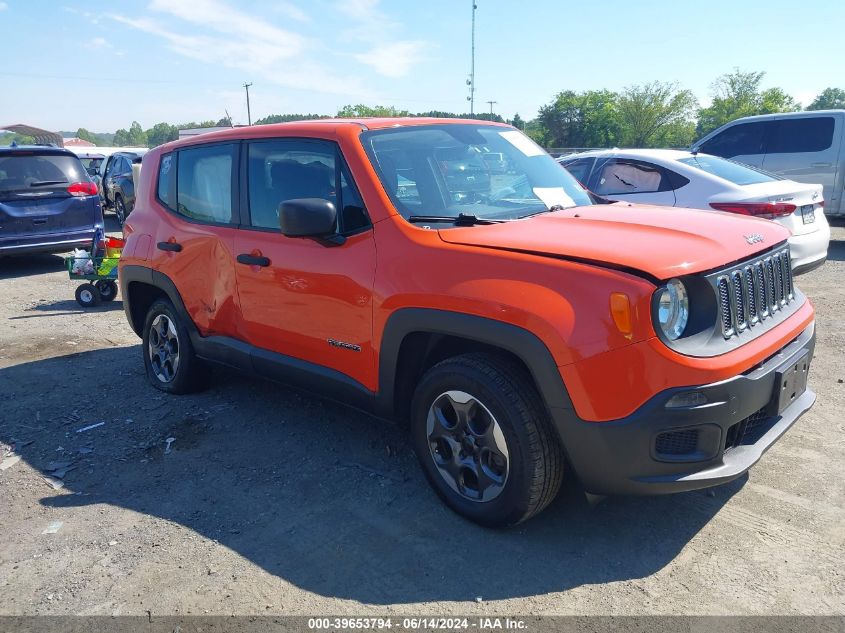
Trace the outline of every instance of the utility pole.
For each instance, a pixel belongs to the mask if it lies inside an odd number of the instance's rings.
[[[491,122],[493,118],[493,105],[498,103],[498,102],[493,100],[489,100],[485,102],[490,105],[490,108]]]
[[[476,0],[471,0],[472,4],[472,20],[471,43],[471,70],[467,84],[469,87],[469,95],[467,99],[470,103],[470,114],[474,115],[475,71],[475,15],[477,8]]]
[[[249,102],[249,88],[252,84],[252,82],[248,83],[244,82],[243,86],[246,92],[246,99],[248,118],[248,125],[252,126],[251,125],[250,100]]]

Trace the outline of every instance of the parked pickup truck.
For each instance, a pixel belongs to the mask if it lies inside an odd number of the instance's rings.
[[[736,215],[608,202],[586,191],[544,151],[513,127],[484,122],[423,119],[323,120],[234,129],[165,144],[145,154],[135,210],[127,220],[119,277],[129,324],[142,339],[143,361],[151,384],[175,395],[203,387],[212,362],[291,384],[404,423],[428,481],[447,504],[463,516],[487,526],[513,525],[536,514],[554,499],[565,476],[576,478],[589,493],[653,494],[683,491],[721,484],[741,476],[816,400],[806,383],[815,340],[813,307],[792,281],[787,230],[774,222]],[[458,162],[480,154],[501,153],[510,168],[467,197],[449,189],[464,186],[438,156]]]

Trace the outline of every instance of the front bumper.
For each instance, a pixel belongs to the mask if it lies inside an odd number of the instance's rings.
[[[585,489],[594,494],[660,494],[692,490],[726,483],[742,475],[813,405],[817,396],[808,388],[778,414],[778,407],[783,377],[780,372],[800,361],[808,368],[813,355],[815,340],[814,325],[810,325],[797,338],[759,365],[740,375],[712,384],[666,390],[652,398],[629,417],[609,422],[586,422],[561,409],[552,412],[571,463]],[[691,391],[701,392],[707,398],[705,404],[667,409],[666,404],[673,396]]]

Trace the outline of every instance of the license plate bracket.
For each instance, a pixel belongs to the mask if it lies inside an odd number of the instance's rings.
[[[802,221],[805,224],[811,224],[815,222],[815,205],[805,205],[801,207],[801,211]]]
[[[779,415],[806,391],[809,372],[810,360],[811,360],[809,350],[805,350],[799,359],[779,368],[776,372],[775,391],[777,396],[778,406],[777,410]]]

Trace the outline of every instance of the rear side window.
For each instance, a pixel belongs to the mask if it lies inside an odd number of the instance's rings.
[[[713,156],[698,155],[678,160],[682,163],[694,167],[738,185],[748,185],[781,180],[777,176],[769,174],[742,164]]]
[[[819,152],[828,149],[832,144],[834,128],[834,117],[813,117],[811,118],[797,118],[778,120],[774,122],[767,149],[767,154],[784,153],[800,153]]]
[[[672,184],[665,171],[658,166],[646,162],[623,159],[611,159],[597,166],[598,173],[595,188],[595,193],[601,195],[619,195],[637,193],[650,193],[668,191],[672,189]]]
[[[201,221],[215,223],[232,223],[232,173],[234,161],[234,147],[230,145],[215,145],[183,150],[179,151],[177,167],[177,212],[189,218]]]
[[[75,156],[56,154],[39,154],[35,152],[22,152],[0,157],[0,193],[6,192],[37,191],[41,189],[68,185],[79,182],[86,182],[90,180],[79,159]]]
[[[160,161],[157,190],[157,194],[160,201],[166,206],[172,210],[176,210],[175,195],[175,182],[174,155],[170,153],[161,157]]]
[[[721,132],[704,143],[699,148],[701,152],[727,158],[743,155],[758,155],[764,153],[764,144],[767,128],[771,125],[771,121],[761,121],[734,125]]]

